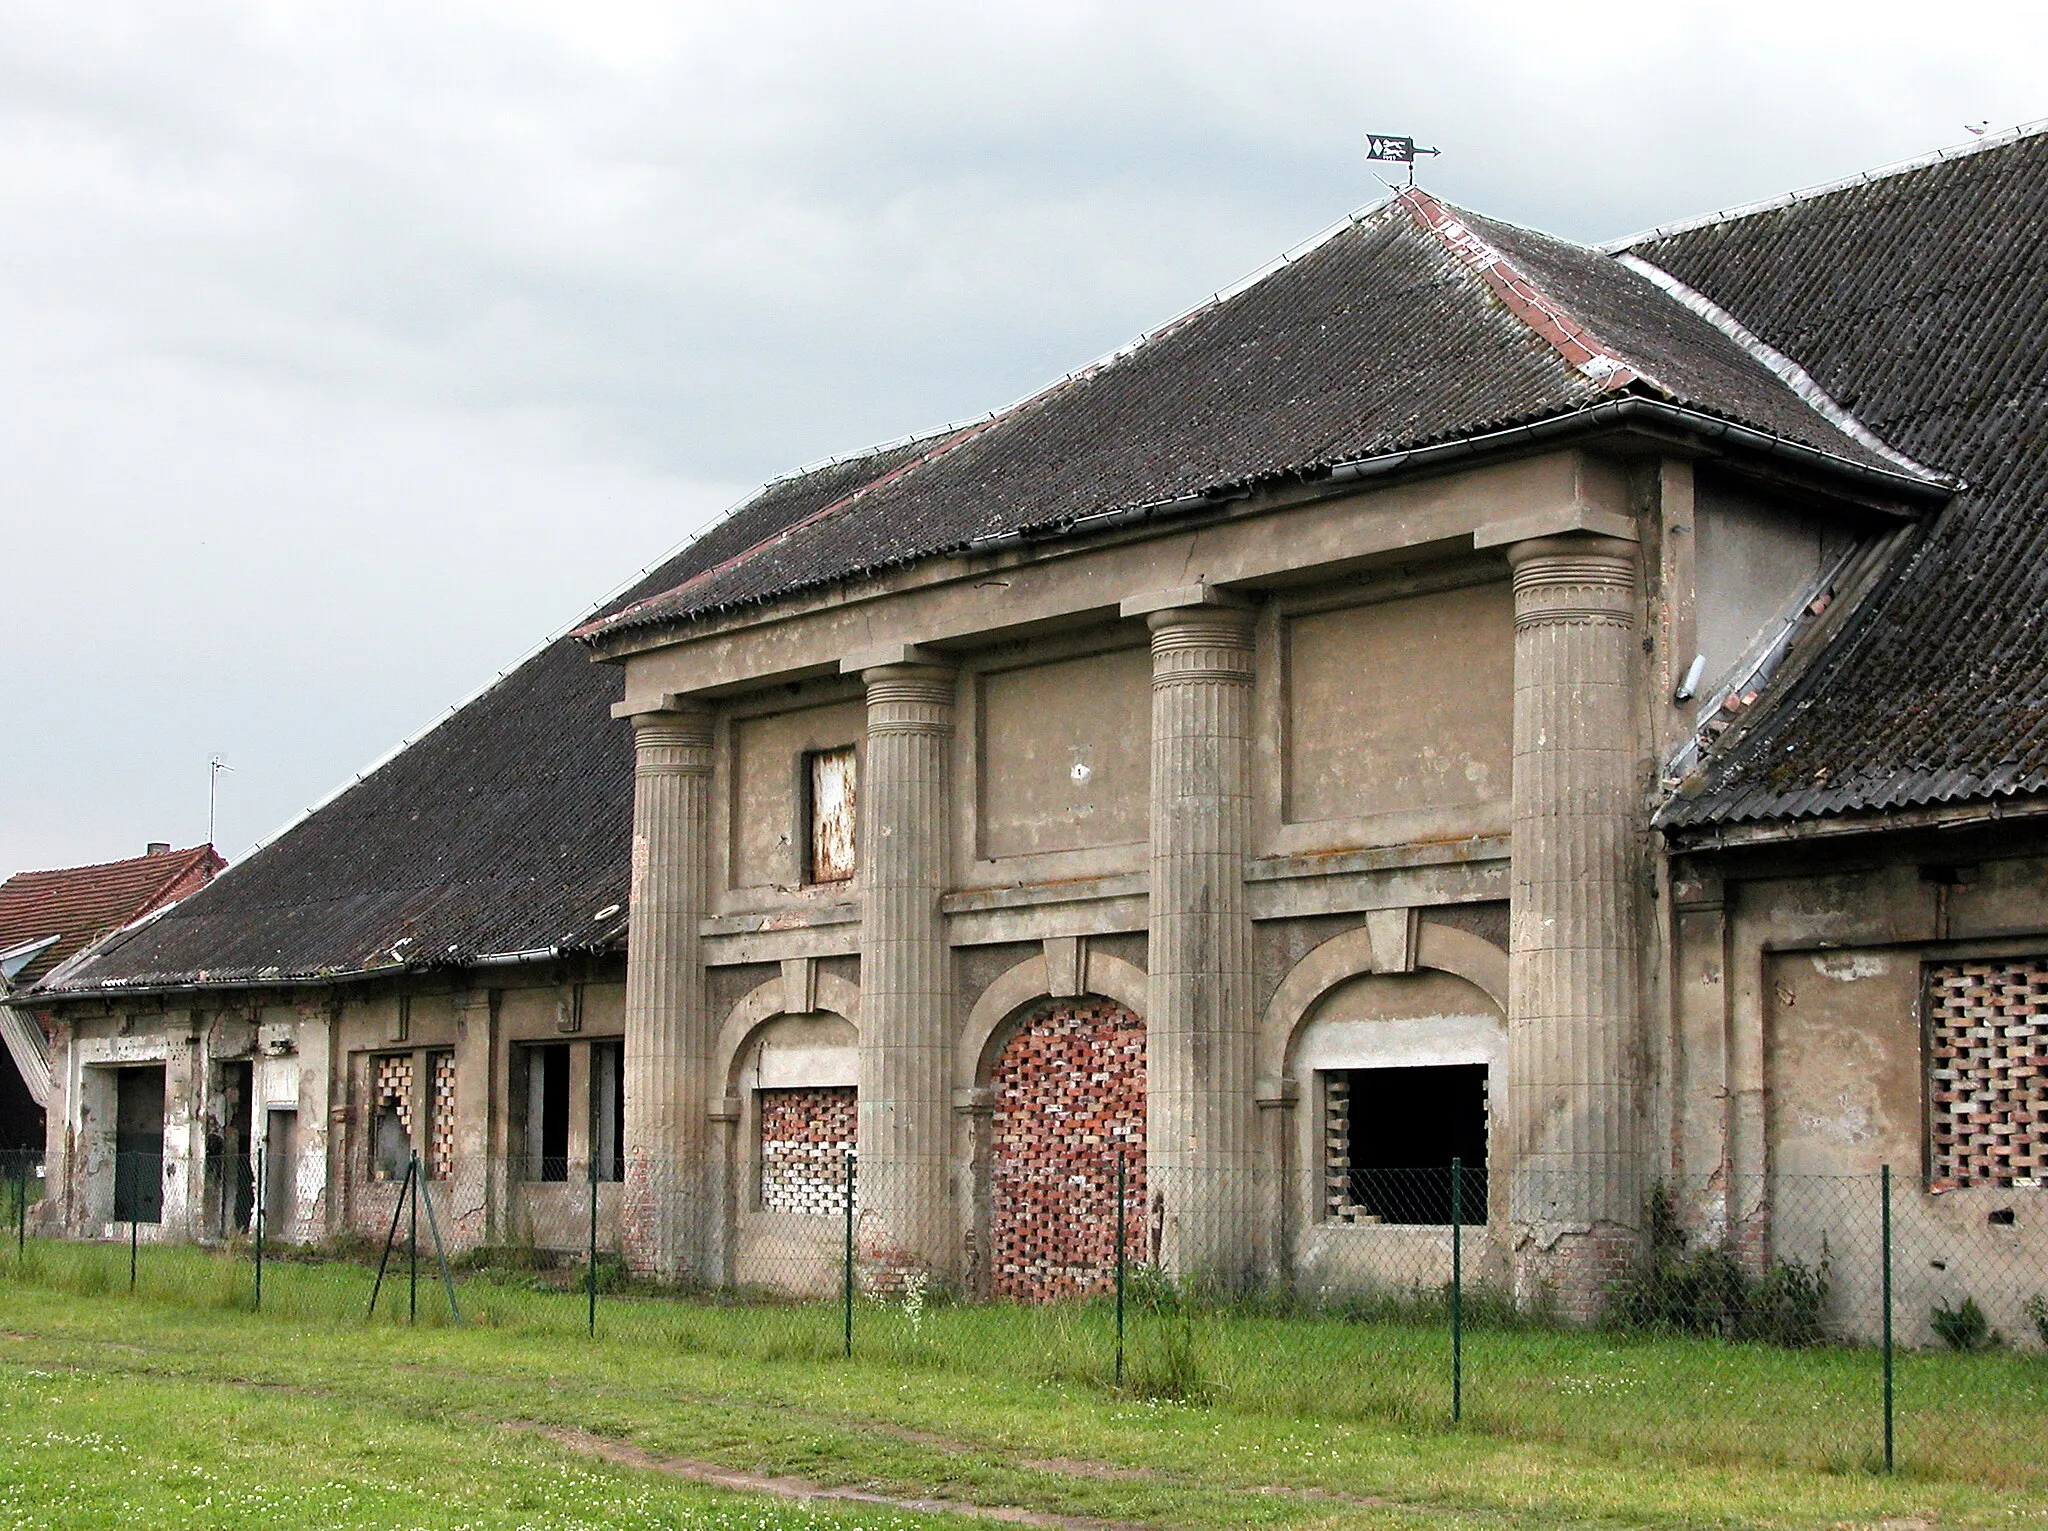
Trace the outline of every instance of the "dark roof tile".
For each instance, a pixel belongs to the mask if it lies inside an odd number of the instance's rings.
[[[2048,302],[2048,136],[2036,134],[1637,243],[1631,250],[1711,298],[1771,345],[1797,359],[1826,391],[1895,447],[1967,483],[1830,645],[1710,758],[1699,790],[1667,808],[1666,822],[1688,825],[1908,807],[2048,789]]]

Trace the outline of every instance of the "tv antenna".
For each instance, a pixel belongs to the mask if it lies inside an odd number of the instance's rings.
[[[1370,162],[1388,162],[1404,164],[1407,168],[1407,185],[1412,188],[1414,184],[1414,164],[1418,156],[1437,156],[1441,152],[1439,148],[1418,146],[1412,136],[1375,134],[1367,134],[1368,148],[1365,158]]]
[[[235,768],[227,764],[220,755],[214,754],[209,759],[209,796],[207,845],[214,846],[216,839],[216,812],[218,775],[224,772],[232,772]]]

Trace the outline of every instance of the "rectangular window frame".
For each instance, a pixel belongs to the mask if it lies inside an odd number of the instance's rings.
[[[802,877],[806,886],[841,884],[854,880],[859,867],[858,832],[859,752],[856,743],[802,752],[798,762],[799,840],[802,850]],[[828,836],[820,822],[821,774],[827,762],[843,762],[846,787],[844,792],[843,849],[828,844]]]

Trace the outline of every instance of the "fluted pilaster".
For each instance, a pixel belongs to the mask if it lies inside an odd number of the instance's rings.
[[[867,703],[866,746],[859,789],[862,904],[858,1135],[864,1255],[877,1268],[922,1270],[952,1276],[954,1245],[949,1199],[951,978],[949,954],[940,906],[947,876],[955,673],[941,666],[891,663],[862,671]]]
[[[1251,707],[1255,652],[1249,611],[1201,605],[1151,613],[1153,658],[1151,775],[1147,1166],[1162,1259],[1177,1273],[1234,1285],[1263,1263],[1264,1249],[1254,1214],[1258,1153],[1251,936],[1244,881],[1250,838]]]
[[[707,1194],[708,1105],[714,1038],[705,992],[700,927],[708,901],[707,865],[712,749],[711,715],[707,709],[694,707],[635,715],[635,781],[625,1033],[626,1242],[633,1266],[673,1279],[703,1273],[711,1212]]]
[[[1569,1258],[1545,1278],[1588,1295],[1641,1213],[1637,1153],[1639,1041],[1634,710],[1631,690],[1636,645],[1636,548],[1615,538],[1568,535],[1511,546],[1516,615],[1513,747],[1513,853],[1508,1082],[1503,1161],[1512,1174],[1511,1211],[1519,1243],[1533,1252]]]

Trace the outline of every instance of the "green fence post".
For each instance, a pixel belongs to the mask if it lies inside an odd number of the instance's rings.
[[[417,1234],[418,1222],[420,1163],[415,1150],[410,1159],[408,1179],[412,1192],[409,1220],[409,1301],[408,1324],[416,1322],[417,1300],[418,1247]]]
[[[24,1149],[19,1159],[17,1174],[17,1263],[25,1259],[26,1213],[28,1198],[29,1162],[28,1154]]]
[[[1120,1149],[1117,1158],[1116,1232],[1115,1245],[1116,1270],[1115,1275],[1115,1316],[1116,1330],[1115,1387],[1122,1390],[1125,1378],[1127,1238],[1127,1162],[1126,1151]]]
[[[855,1279],[855,1202],[857,1163],[855,1150],[847,1149],[844,1156],[845,1188],[843,1270],[843,1354],[850,1360],[853,1353],[853,1318]]]
[[[1881,1210],[1883,1421],[1884,1464],[1886,1473],[1895,1471],[1895,1390],[1893,1312],[1893,1274],[1891,1168],[1887,1163],[1881,1170]]]
[[[424,1196],[429,1225],[439,1271],[452,1322],[459,1327],[461,1323],[459,1308],[443,1242],[438,1227],[438,1219],[422,1173],[416,1180],[415,1195],[415,1218],[418,1210],[418,1199]]]
[[[589,1166],[588,1266],[587,1271],[587,1335],[594,1340],[597,1297],[598,1191],[597,1153],[591,1152]]]
[[[137,1209],[131,1207],[130,1228],[130,1277],[129,1288],[132,1294],[137,1285],[139,1238],[139,1221],[133,1214]]]
[[[254,1310],[260,1313],[262,1297],[265,1185],[267,1166],[263,1150],[260,1144],[257,1150],[254,1180],[255,1202],[252,1219],[254,1242]]]
[[[1452,1278],[1451,1285],[1451,1322],[1453,1371],[1452,1384],[1452,1419],[1454,1424],[1461,1422],[1462,1416],[1462,1159],[1454,1156],[1451,1166]]]
[[[373,1319],[402,1213],[406,1204],[406,1197],[411,1188],[414,1166],[410,1164],[393,1207],[392,1217],[382,1249],[367,1316]]]

